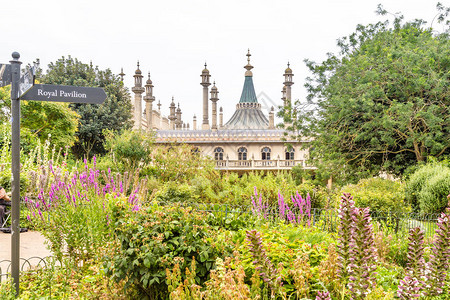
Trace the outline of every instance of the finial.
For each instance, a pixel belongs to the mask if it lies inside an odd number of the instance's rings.
[[[122,83],[125,75],[125,73],[123,71],[123,66],[121,69],[121,73],[119,73],[120,78],[121,76],[121,78]]]
[[[207,64],[205,60],[205,65],[204,63],[205,69],[207,68]]]
[[[148,77],[150,80],[150,72],[148,72]]]
[[[13,59],[18,60],[20,58],[20,54],[17,52],[13,52],[12,55]]]
[[[287,65],[289,69],[290,65],[289,60],[287,64]]]
[[[214,79],[213,85],[215,86],[215,81]]]
[[[140,65],[139,60],[137,62],[137,67],[139,70]]]
[[[251,78],[252,74],[251,69],[253,69],[253,67],[250,63],[250,59],[251,53],[250,55],[250,51],[248,48],[248,53],[245,55],[248,57],[247,60],[248,62],[246,66],[243,67],[247,70],[245,73],[246,78],[248,76],[250,76]]]
[[[178,108],[180,108],[180,103],[178,101]]]

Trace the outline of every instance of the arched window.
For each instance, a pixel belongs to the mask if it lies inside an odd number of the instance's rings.
[[[292,148],[289,149],[288,147],[285,151],[285,159],[288,160],[294,160],[294,158],[295,150]]]
[[[240,147],[238,150],[238,160],[247,160],[247,149],[244,147]]]
[[[216,147],[214,150],[214,156],[215,160],[223,160],[224,151],[223,148],[219,147]]]
[[[261,156],[262,160],[270,160],[270,156],[271,150],[269,147],[265,147],[263,148],[262,148],[261,152]]]

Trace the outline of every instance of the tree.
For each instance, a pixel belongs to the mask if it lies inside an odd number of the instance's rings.
[[[78,126],[78,116],[74,111],[70,109],[67,103],[46,102],[36,101],[21,101],[21,135],[25,140],[21,143],[23,148],[33,147],[37,137],[43,144],[45,140],[50,139],[51,143],[58,148],[74,145],[76,138],[75,134]],[[0,88],[0,108],[3,112],[0,118],[1,123],[7,122],[11,118],[10,107],[11,109],[10,86]]]
[[[102,104],[72,104],[69,106],[80,115],[80,123],[77,134],[78,140],[72,149],[74,154],[79,157],[106,153],[104,146],[105,138],[103,132],[106,129],[117,131],[131,128],[131,103],[129,94],[117,75],[113,74],[110,69],[102,70],[90,64],[85,64],[69,56],[68,58],[63,57],[55,62],[48,65],[48,70],[42,79],[45,84],[55,84],[79,86],[100,87],[104,88],[107,95],[106,101]]]
[[[448,22],[443,33],[438,33],[431,28],[425,28],[425,22],[421,20],[404,22],[402,16],[397,15],[391,27],[388,21],[364,26],[358,25],[355,32],[347,37],[338,40],[340,54],[328,54],[328,58],[320,64],[308,60],[304,61],[313,75],[307,79],[308,101],[306,105],[296,102],[296,106],[285,109],[285,115],[292,111],[294,119],[290,130],[298,136],[309,136],[313,138],[310,148],[310,157],[325,177],[331,175],[353,180],[383,171],[399,174],[410,165],[423,161],[430,156],[441,158],[450,154],[450,49]],[[439,21],[444,22],[449,10],[438,4]],[[379,6],[379,14],[387,13]]]

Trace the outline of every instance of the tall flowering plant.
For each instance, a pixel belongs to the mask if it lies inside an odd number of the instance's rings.
[[[438,218],[436,231],[432,248],[432,252],[429,263],[427,264],[426,271],[427,281],[426,279],[425,294],[428,296],[435,296],[443,293],[443,289],[447,277],[449,273],[450,263],[450,201],[445,212]],[[450,195],[446,198],[450,199]]]
[[[424,250],[424,232],[418,227],[410,229],[409,234],[408,255],[407,253],[408,262],[406,270],[406,274],[404,278],[400,282],[398,289],[397,294],[400,299],[418,299],[422,294],[425,280],[424,273],[424,268],[425,264],[423,256]]]
[[[257,188],[255,185],[254,190],[254,194],[255,195],[251,196],[252,202],[252,210],[253,214],[261,218],[267,219],[269,216],[269,208],[267,204],[263,202],[262,196],[258,195]]]
[[[31,212],[27,217],[30,221],[35,222],[49,242],[49,246],[56,256],[61,259],[65,254],[77,261],[94,258],[112,235],[112,230],[111,209],[120,202],[125,203],[128,210],[139,210],[140,197],[145,196],[145,188],[141,182],[130,188],[127,180],[127,176],[114,178],[110,171],[101,173],[96,167],[96,160],[94,156],[93,166],[89,166],[86,160],[82,172],[76,171],[72,173],[62,171],[61,167],[54,167],[50,160],[47,174],[43,173],[40,174],[38,191],[36,197],[31,197],[24,199]],[[127,194],[129,188],[132,192]]]
[[[339,278],[344,281],[348,279],[348,267],[350,260],[350,245],[352,238],[352,231],[353,221],[352,217],[355,209],[355,204],[352,196],[348,193],[344,193],[341,197],[341,201],[338,213],[339,218],[337,250],[338,254],[338,262],[339,266],[338,273]]]
[[[377,254],[374,244],[373,230],[371,222],[371,218],[369,212],[369,208],[355,208],[352,215],[351,238],[349,254],[350,254],[348,267],[349,277],[349,281],[348,286],[352,295],[352,299],[365,299],[369,292],[375,287],[376,283],[375,272],[376,268]]]
[[[306,223],[309,227],[311,223],[311,199],[309,193],[307,195],[304,199],[297,191],[295,195],[290,197],[292,202],[286,201],[281,193],[278,193],[278,214],[275,214],[274,217],[292,224],[299,224]],[[254,187],[254,196],[251,197],[252,201],[252,210],[253,214],[259,217],[264,219],[268,219],[270,215],[270,211],[269,206],[265,203],[260,195],[258,195],[257,189],[258,188]]]
[[[282,278],[279,271],[273,265],[271,261],[267,255],[265,250],[262,244],[262,240],[261,236],[259,232],[255,230],[251,230],[246,232],[247,239],[250,252],[253,258],[253,263],[258,274],[263,280],[269,289],[271,294],[271,298],[274,299],[275,295],[279,294],[284,295],[284,292],[282,290]]]
[[[311,224],[311,199],[309,193],[307,195],[304,199],[297,191],[295,195],[291,196],[292,208],[286,203],[282,194],[278,192],[278,204],[279,220],[285,220],[290,223],[300,224],[305,222],[309,227]]]

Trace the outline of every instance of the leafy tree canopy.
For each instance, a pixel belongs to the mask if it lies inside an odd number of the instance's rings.
[[[77,134],[78,140],[73,148],[73,153],[79,157],[106,153],[104,146],[105,137],[103,131],[107,129],[116,131],[131,128],[131,103],[129,94],[117,75],[113,74],[110,69],[102,70],[90,64],[86,64],[70,57],[63,57],[55,62],[49,64],[47,73],[43,76],[42,81],[47,84],[55,84],[81,86],[98,87],[104,88],[107,95],[106,101],[102,105],[94,104],[71,104],[70,107],[76,111],[80,116],[80,122]]]
[[[354,180],[383,171],[399,174],[410,165],[423,161],[430,156],[441,158],[450,154],[450,57],[449,22],[445,23],[449,10],[438,4],[438,20],[443,26],[443,32],[437,32],[430,27],[425,27],[426,22],[419,20],[404,22],[402,16],[396,15],[392,27],[388,21],[365,26],[358,25],[355,32],[337,41],[341,52],[337,54],[328,54],[328,59],[320,63],[305,60],[313,76],[307,78],[308,100],[306,105],[297,101],[295,109],[287,108],[283,112],[293,117],[291,129],[298,136],[308,136],[313,138],[310,155],[321,174],[325,177],[332,175]],[[380,6],[379,14],[387,14]]]
[[[75,135],[78,127],[78,116],[74,111],[70,109],[67,103],[46,102],[36,101],[21,101],[21,135],[26,138],[28,142],[23,145],[31,143],[31,148],[34,141],[37,137],[43,144],[45,140],[50,139],[51,143],[58,148],[62,148],[74,145],[76,139]],[[0,110],[3,112],[0,117],[0,121],[4,123],[8,122],[11,116],[10,109],[11,109],[10,86],[0,88]]]

